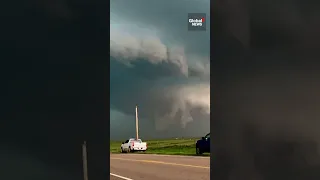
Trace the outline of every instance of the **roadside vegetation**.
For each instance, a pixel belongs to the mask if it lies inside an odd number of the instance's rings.
[[[188,155],[195,156],[196,154],[196,150],[195,145],[196,141],[200,139],[201,138],[196,138],[180,139],[176,138],[178,139],[173,139],[153,140],[144,140],[144,142],[147,142],[148,150],[143,153],[150,154],[156,154],[175,155]],[[113,153],[120,153],[120,147],[122,142],[120,141],[110,141],[110,152]],[[201,156],[210,156],[210,153],[205,153]]]

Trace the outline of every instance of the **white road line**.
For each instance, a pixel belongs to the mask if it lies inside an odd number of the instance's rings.
[[[122,176],[116,174],[110,173],[110,175],[116,177],[126,180],[133,180],[133,179]]]

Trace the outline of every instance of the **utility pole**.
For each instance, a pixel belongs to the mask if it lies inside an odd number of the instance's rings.
[[[139,132],[138,123],[138,108],[136,105],[136,139],[139,139],[139,135],[138,132],[139,134],[138,130]]]
[[[84,141],[83,145],[82,143],[82,147],[83,163],[83,168],[84,180],[88,180],[88,176],[87,161],[87,154],[86,145],[86,141]]]

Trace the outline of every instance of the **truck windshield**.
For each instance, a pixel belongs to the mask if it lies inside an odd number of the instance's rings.
[[[140,140],[133,140],[132,142],[142,143],[143,142],[139,139]]]

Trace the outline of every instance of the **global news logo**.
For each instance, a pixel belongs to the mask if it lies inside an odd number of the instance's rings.
[[[190,24],[191,22],[191,26],[196,27],[203,26],[204,21],[205,23],[205,18],[198,19],[194,19],[190,18],[189,21]]]
[[[207,25],[206,18],[206,13],[188,13],[188,30],[191,31],[205,31],[206,29],[206,23]]]

